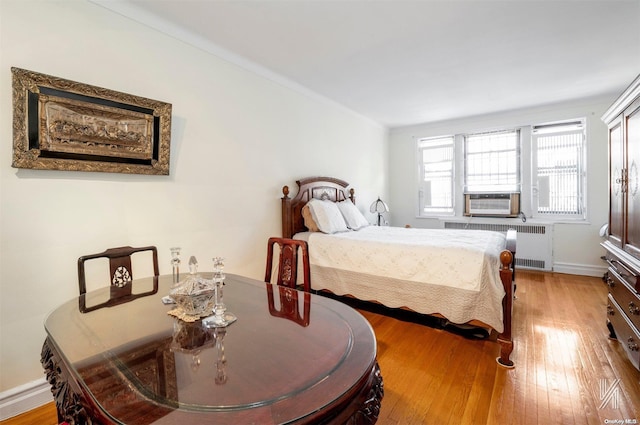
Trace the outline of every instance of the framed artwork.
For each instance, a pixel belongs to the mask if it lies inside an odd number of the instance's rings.
[[[13,96],[13,155],[12,166],[16,168],[160,175],[168,175],[170,162],[171,104],[59,78],[13,67],[12,72]]]

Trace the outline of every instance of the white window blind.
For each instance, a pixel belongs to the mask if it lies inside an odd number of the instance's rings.
[[[507,130],[503,131],[469,134],[465,136],[465,180],[464,189],[466,193],[497,192],[520,192],[520,130]]]
[[[420,179],[419,215],[426,215],[451,214],[453,210],[454,136],[445,136],[447,137],[427,138],[418,140],[418,148]]]
[[[583,120],[533,126],[532,130],[533,142],[537,157],[536,175],[537,179],[537,196],[533,198],[537,203],[537,214],[544,215],[583,217],[585,213],[584,209],[585,143],[585,128]]]

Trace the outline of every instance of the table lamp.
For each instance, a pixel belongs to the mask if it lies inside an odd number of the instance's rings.
[[[378,199],[371,204],[370,208],[370,212],[373,213],[377,213],[378,217],[377,225],[380,226],[382,218],[382,214],[385,213],[389,212],[389,209],[387,204],[378,197]]]

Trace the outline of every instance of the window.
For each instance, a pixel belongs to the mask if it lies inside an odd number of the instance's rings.
[[[520,193],[520,208],[525,217],[533,217],[557,220],[585,220],[586,213],[586,118],[558,122],[521,126],[513,129],[423,138],[417,140],[418,164],[419,216],[428,217],[464,214],[464,193]]]
[[[454,142],[453,135],[444,137],[421,139],[418,142],[420,182],[419,201],[420,215],[428,215],[449,214],[453,213],[453,196]]]
[[[491,192],[520,192],[520,142],[519,131],[515,130],[494,132],[470,134],[465,137],[465,185],[464,189],[465,193]]]
[[[584,214],[585,158],[585,126],[582,120],[577,121],[538,125],[532,126],[532,139],[536,157],[535,177],[538,185],[533,192],[534,208],[538,215],[543,216],[574,217],[583,218]]]

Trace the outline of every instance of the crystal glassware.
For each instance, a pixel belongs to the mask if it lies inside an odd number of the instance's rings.
[[[214,265],[213,280],[216,290],[216,294],[214,312],[216,317],[218,321],[223,320],[224,314],[226,310],[223,297],[223,289],[225,276],[224,271],[224,259],[221,257],[214,257],[213,260]]]
[[[225,277],[224,270],[224,259],[221,257],[213,257],[214,268],[212,282],[215,288],[215,302],[213,311],[214,315],[205,319],[205,325],[211,327],[225,327],[232,323],[237,319],[235,315],[226,311],[226,306],[224,303],[223,290]]]
[[[171,261],[172,268],[173,274],[173,283],[174,285],[178,283],[179,281],[179,275],[180,257],[179,259],[181,248],[179,247],[173,247],[171,248],[170,249],[172,258]]]
[[[191,256],[189,263],[190,272],[183,281],[176,283],[170,291],[169,295],[186,315],[201,317],[210,314],[213,308],[216,293],[215,288],[210,280],[204,278],[197,273],[198,264],[195,257]]]

